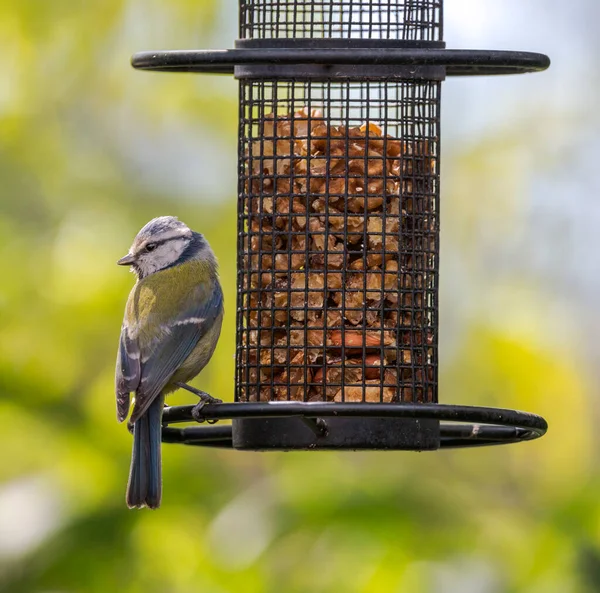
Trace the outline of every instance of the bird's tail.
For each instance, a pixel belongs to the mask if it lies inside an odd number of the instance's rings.
[[[126,501],[129,508],[140,508],[146,506],[152,509],[160,507],[162,488],[161,465],[161,441],[162,417],[164,401],[164,396],[160,395],[151,405],[148,409],[134,424],[133,449],[131,465],[126,497]]]

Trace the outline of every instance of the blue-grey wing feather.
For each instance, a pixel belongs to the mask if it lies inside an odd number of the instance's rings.
[[[133,422],[143,414],[168,383],[172,376],[192,352],[200,340],[213,325],[216,319],[221,315],[223,308],[223,296],[218,280],[211,286],[198,287],[198,299],[194,299],[186,310],[182,311],[170,325],[170,333],[158,344],[156,348],[148,357],[142,352],[144,359],[142,363],[142,374],[139,386],[136,392],[136,399],[131,421]]]
[[[141,368],[140,353],[138,345],[136,341],[130,339],[128,335],[127,327],[124,323],[121,332],[117,357],[115,390],[116,392],[117,416],[120,422],[126,418],[129,411],[130,403],[130,393],[136,391],[140,383],[141,377]]]

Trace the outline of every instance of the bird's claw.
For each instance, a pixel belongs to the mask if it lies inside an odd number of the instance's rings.
[[[176,385],[194,394],[200,398],[200,402],[192,409],[192,417],[196,422],[201,423],[206,422],[213,425],[218,420],[208,420],[201,413],[206,405],[222,403],[222,400],[216,398],[203,391],[197,389],[182,382],[178,382]]]
[[[207,405],[222,403],[222,400],[213,397],[206,394],[208,397],[203,399],[195,406],[193,408],[191,413],[194,420],[199,423],[207,422],[209,424],[215,424],[219,419],[208,419],[201,413]]]

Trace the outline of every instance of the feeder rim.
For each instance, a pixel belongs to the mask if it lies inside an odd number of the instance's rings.
[[[275,47],[242,48],[218,50],[175,50],[138,52],[132,56],[131,63],[134,68],[144,70],[190,72],[221,74],[234,74],[236,66],[253,65],[299,65],[303,64],[342,65],[436,66],[445,67],[446,76],[461,76],[515,74],[542,71],[550,66],[550,58],[543,54],[531,52],[499,50],[445,49],[437,47],[404,47],[375,46],[365,47],[359,44],[354,47],[326,47],[321,48]]]
[[[532,429],[545,433],[548,427],[546,421],[540,416],[527,412],[510,409],[430,403],[366,403],[308,402],[283,401],[279,402],[247,402],[223,403],[206,405],[202,410],[204,420],[217,420],[243,418],[268,418],[302,416],[307,418],[330,417],[400,417],[418,419],[435,419],[448,421],[473,422]],[[167,424],[195,421],[192,415],[193,405],[165,407],[163,414],[163,424]]]
[[[388,404],[366,403],[323,403],[289,402],[243,403],[208,404],[203,410],[203,419],[216,421],[226,419],[290,417],[316,418],[335,417],[397,417],[420,419],[432,419],[449,422],[459,422],[465,424],[444,424],[440,426],[440,448],[461,448],[516,443],[540,438],[546,433],[548,426],[544,418],[534,414],[510,409],[425,403],[404,403]],[[194,421],[192,414],[193,406],[174,406],[165,408],[163,415],[163,441],[168,442],[213,447],[232,447],[232,425],[220,426],[173,428],[171,424]]]

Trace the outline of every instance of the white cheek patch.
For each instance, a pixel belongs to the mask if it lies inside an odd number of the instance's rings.
[[[141,255],[138,261],[138,265],[144,277],[158,271],[171,265],[177,261],[183,253],[189,244],[189,240],[185,238],[175,238],[159,245],[154,252],[146,253]]]

